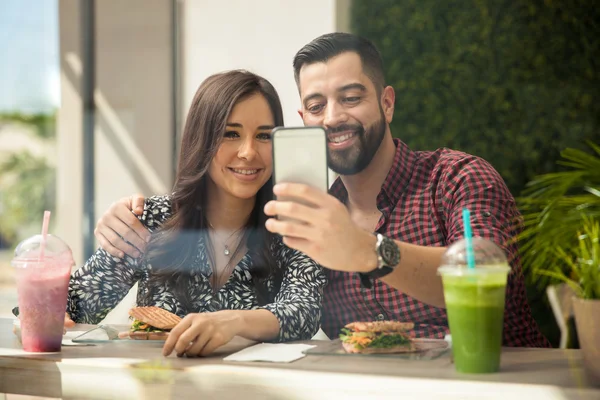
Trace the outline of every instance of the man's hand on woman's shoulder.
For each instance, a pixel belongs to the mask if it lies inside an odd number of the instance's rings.
[[[113,204],[98,221],[94,233],[95,236],[104,250],[113,256],[122,258],[126,254],[135,258],[139,257],[146,249],[146,245],[150,238],[150,233],[146,227],[141,223],[137,217],[143,214],[145,198],[141,195],[131,195],[133,196],[123,198]]]

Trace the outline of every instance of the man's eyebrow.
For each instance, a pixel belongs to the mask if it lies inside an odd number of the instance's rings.
[[[258,127],[257,130],[270,130],[274,129],[274,125],[262,125]],[[230,127],[239,128],[243,128],[243,125],[239,123],[227,123],[226,126]]]
[[[304,106],[311,100],[318,98],[322,98],[324,96],[320,93],[313,93],[304,98],[303,102]]]
[[[336,90],[338,93],[350,90],[358,90],[362,92],[366,92],[367,90],[366,86],[360,83],[351,83],[341,87]],[[314,93],[309,95],[304,98],[303,102],[305,106],[311,100],[318,98],[325,97],[320,93]]]
[[[344,92],[344,91],[356,89],[361,91],[366,93],[367,89],[363,84],[357,83],[352,83],[343,86],[337,89],[338,92]]]

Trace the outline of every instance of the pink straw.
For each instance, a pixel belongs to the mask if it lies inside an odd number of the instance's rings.
[[[43,219],[42,232],[42,239],[40,247],[40,252],[39,259],[40,263],[44,258],[44,254],[48,231],[51,212],[47,210],[44,213]]]

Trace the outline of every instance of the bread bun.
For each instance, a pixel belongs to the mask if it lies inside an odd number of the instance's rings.
[[[164,341],[168,338],[169,332],[157,332],[135,331],[136,332],[129,331],[124,332],[120,332],[118,336],[121,339],[144,340],[157,340]]]
[[[344,350],[348,353],[373,354],[393,354],[414,352],[417,348],[413,343],[387,348],[371,348],[369,347],[361,349],[356,348],[354,344],[350,343],[342,343]]]
[[[162,330],[169,330],[175,327],[182,319],[178,316],[168,311],[158,307],[153,306],[139,307],[132,308],[128,314],[137,320]]]
[[[356,332],[372,332],[376,333],[383,332],[402,332],[414,329],[414,323],[410,322],[388,321],[374,321],[372,322],[353,322],[346,325],[345,328],[349,329]]]

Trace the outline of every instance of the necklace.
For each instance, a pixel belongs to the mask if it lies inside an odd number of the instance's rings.
[[[228,243],[229,241],[233,236],[234,235],[239,232],[244,228],[240,226],[240,228],[236,230],[231,234],[229,236],[223,243],[224,248],[223,253],[226,257],[230,257],[231,253]],[[210,221],[208,221],[209,226],[213,231],[217,231],[216,230]]]

